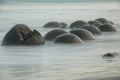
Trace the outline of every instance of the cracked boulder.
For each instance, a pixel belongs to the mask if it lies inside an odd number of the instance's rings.
[[[43,38],[39,32],[35,30],[32,31],[27,25],[23,24],[19,24],[15,25],[12,29],[9,30],[3,39],[2,44],[3,45],[37,45],[35,44],[39,45],[37,44],[43,44],[44,43],[44,39]]]

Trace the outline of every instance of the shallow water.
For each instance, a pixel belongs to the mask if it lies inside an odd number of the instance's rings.
[[[97,40],[83,42],[85,43],[83,44],[56,44],[53,42],[46,42],[45,45],[37,46],[4,46],[0,45],[0,78],[2,80],[96,80],[100,79],[101,80],[105,80],[110,77],[112,79],[110,80],[120,79],[120,25],[120,20],[119,15],[120,17],[120,11],[119,7],[120,3],[114,2],[108,2],[104,3],[104,2],[99,3],[95,2],[89,3],[91,2],[85,2],[81,3],[63,3],[65,4],[50,3],[1,3],[0,8],[0,44],[2,43],[2,40],[7,31],[16,24],[21,23],[27,24],[32,29],[37,29],[43,36],[49,31],[53,29],[45,29],[41,27],[46,23],[50,21],[56,21],[65,22],[70,25],[70,23],[71,23],[77,20],[84,20],[86,21],[93,20],[99,17],[104,17],[114,22],[117,29],[117,33],[104,32],[99,36],[95,36]],[[118,54],[119,55],[114,58],[110,59],[103,59],[101,56],[106,53],[108,53],[109,52],[117,52]],[[69,28],[65,30],[69,31]]]

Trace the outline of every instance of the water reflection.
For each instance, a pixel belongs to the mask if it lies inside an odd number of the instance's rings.
[[[113,62],[114,60],[114,58],[112,57],[104,57],[103,59],[107,62]]]

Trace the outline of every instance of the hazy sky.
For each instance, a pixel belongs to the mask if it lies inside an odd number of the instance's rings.
[[[75,2],[86,1],[90,1],[88,2],[93,1],[120,1],[120,0],[0,0],[0,2],[7,2],[5,1],[14,2],[23,2],[23,1],[27,2],[32,1],[32,2],[36,1],[41,2]]]

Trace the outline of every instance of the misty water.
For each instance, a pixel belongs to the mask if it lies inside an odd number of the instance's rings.
[[[108,80],[104,78],[109,78],[112,80],[120,80],[120,2],[115,1],[113,2],[82,2],[72,3],[74,2],[66,3],[51,3],[29,2],[16,2],[12,1],[14,2],[8,2],[0,3],[0,80],[100,80]],[[84,44],[55,44],[54,41],[50,42],[46,41],[45,45],[35,46],[2,46],[2,41],[5,35],[14,25],[22,23],[28,25],[32,30],[35,29],[39,31],[43,36],[48,32],[54,29],[49,29],[43,28],[43,25],[50,21],[55,21],[64,22],[68,24],[69,25],[73,22],[77,20],[86,20],[84,21],[94,20],[99,17],[103,17],[108,19],[114,22],[114,26],[116,27],[117,31],[118,32],[104,32],[103,31],[101,35],[95,35],[95,40],[89,41],[85,41]],[[113,58],[107,59],[102,58],[102,54],[103,55],[110,52],[114,52],[119,54],[117,56]],[[66,29],[64,30],[68,31],[71,29]]]

